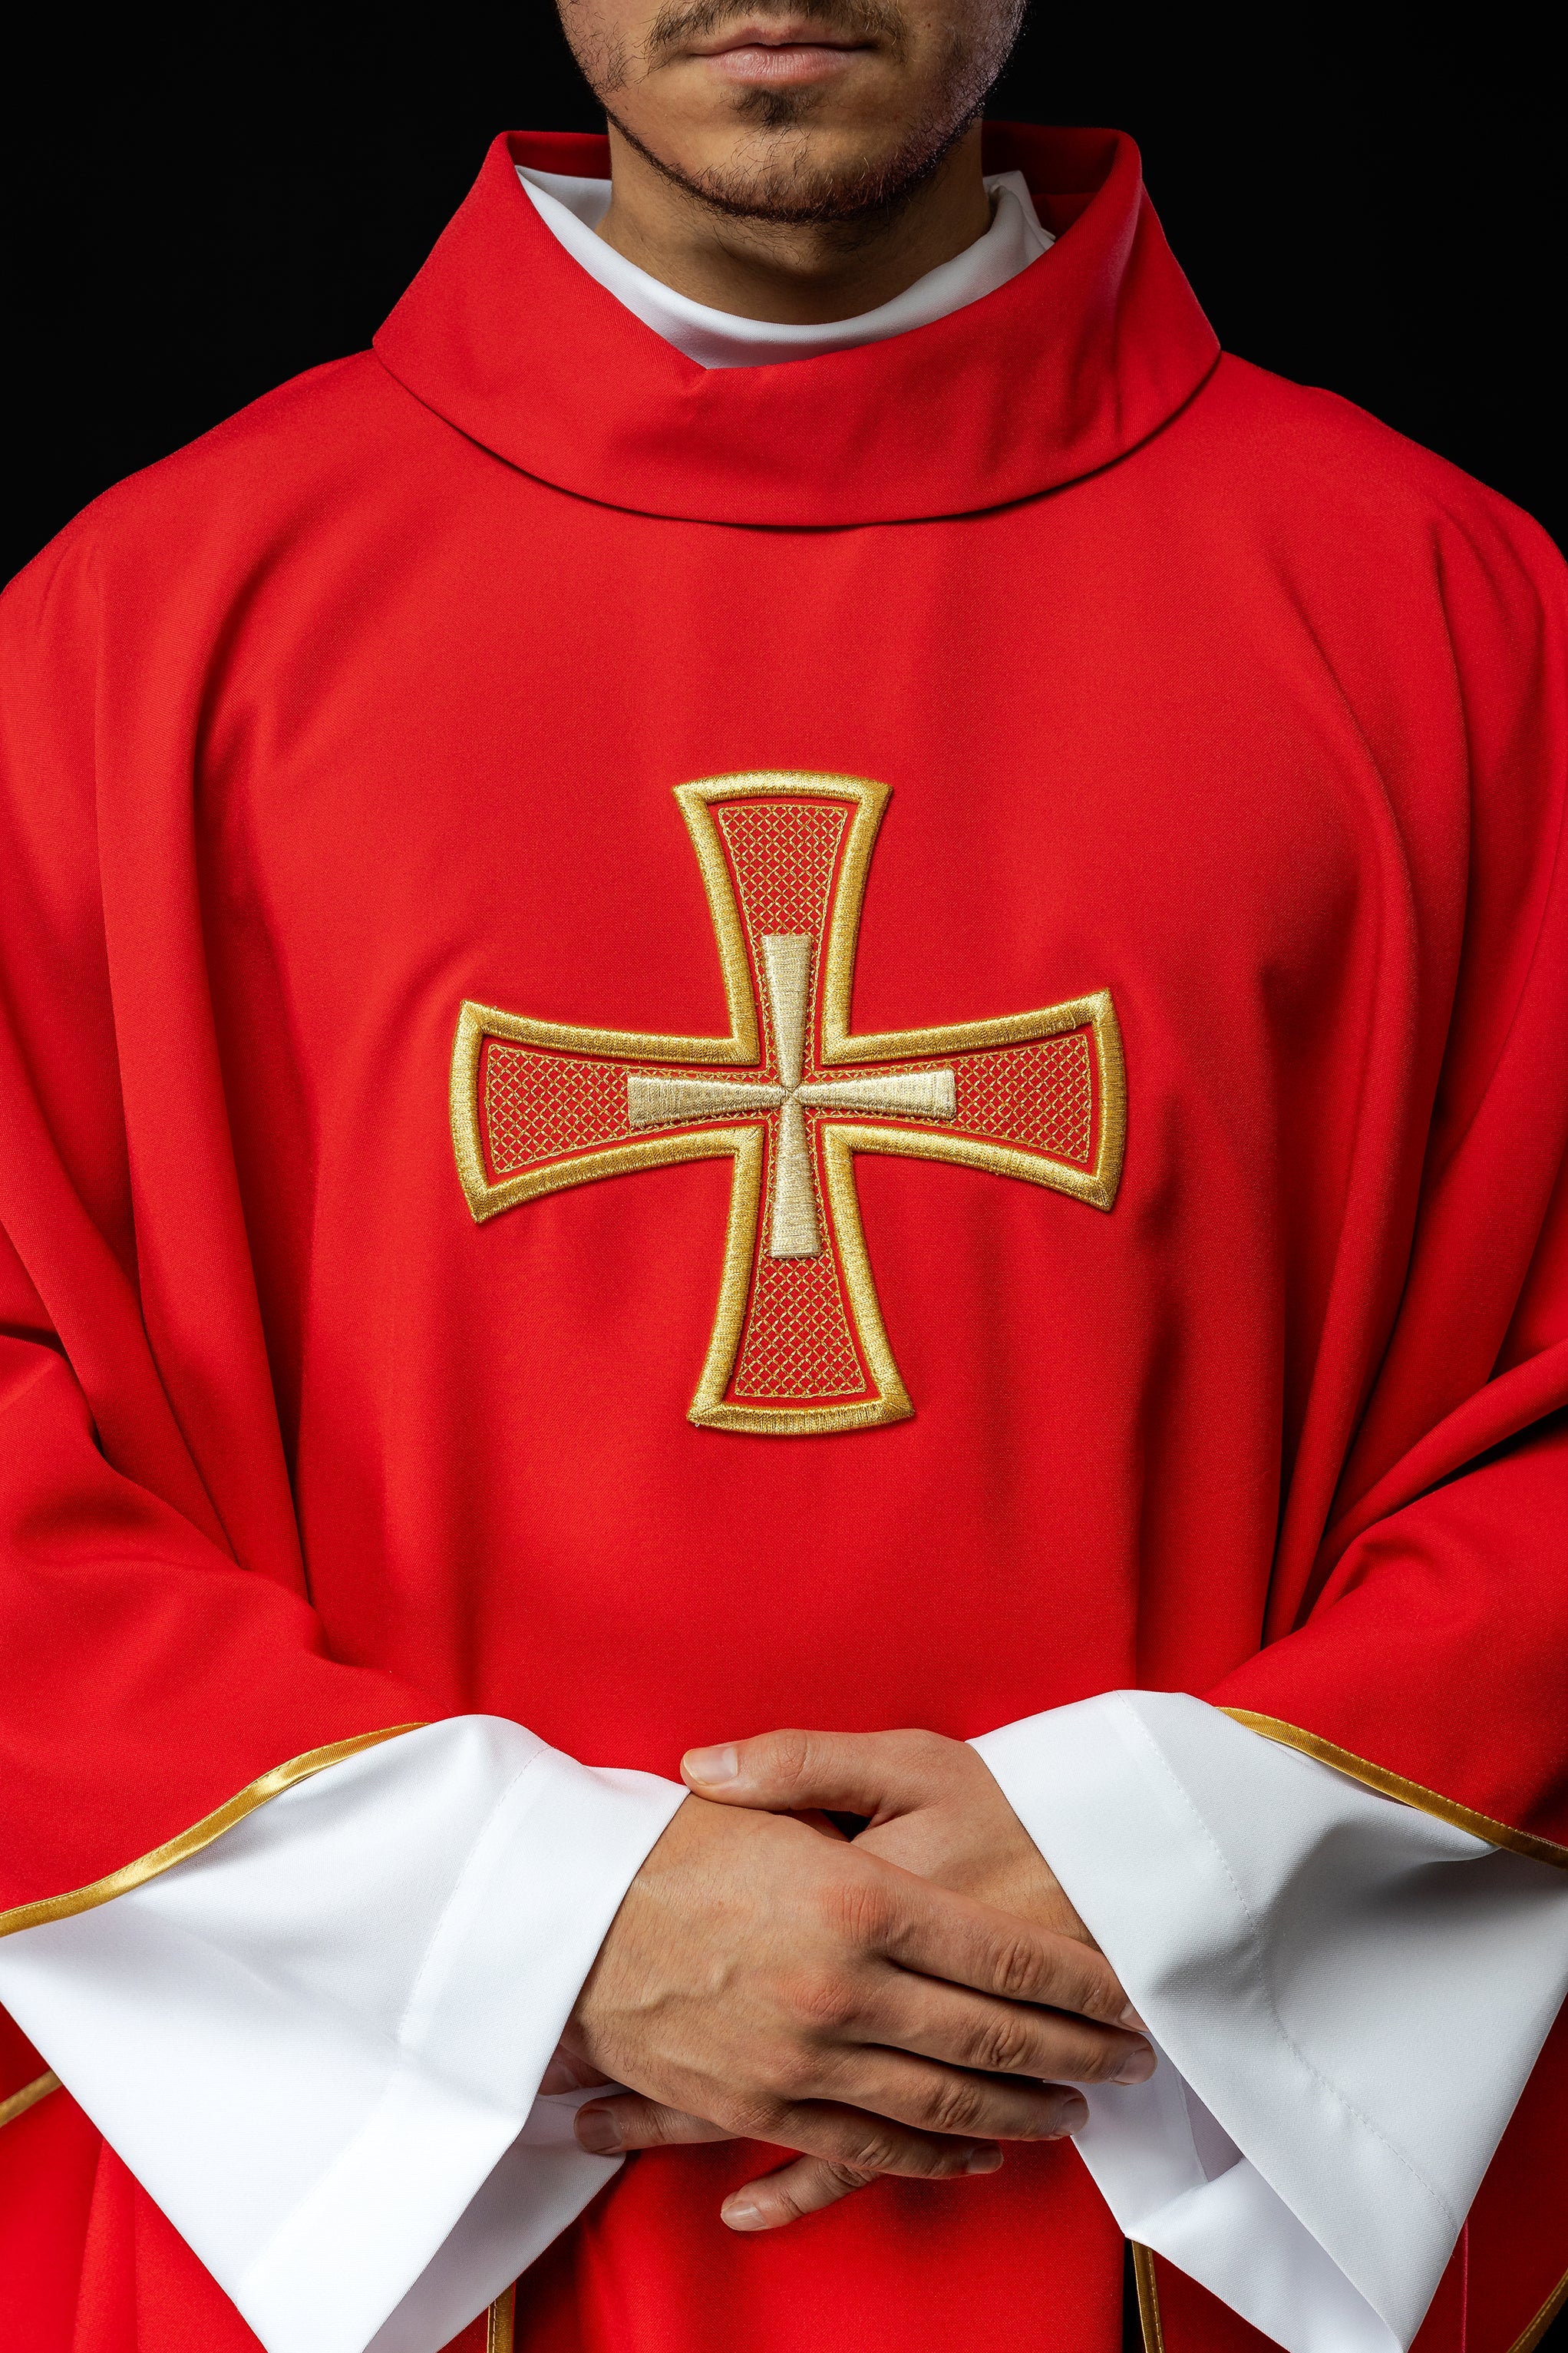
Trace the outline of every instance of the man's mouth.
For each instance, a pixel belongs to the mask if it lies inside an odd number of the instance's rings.
[[[723,80],[775,87],[826,79],[847,69],[855,58],[871,52],[875,42],[841,34],[803,16],[796,20],[752,21],[691,46],[689,54],[702,58]]]

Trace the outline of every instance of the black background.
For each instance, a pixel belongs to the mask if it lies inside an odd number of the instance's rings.
[[[148,19],[86,36],[80,16],[34,28],[31,64],[10,71],[4,140],[11,425],[0,575],[17,568],[86,501],[298,370],[364,345],[463,195],[496,129],[600,127],[543,0],[477,3],[438,16],[345,11]],[[1565,211],[1547,64],[1525,37],[1534,12],[1497,12],[1481,49],[1472,11],[1461,37],[1415,16],[1293,14],[1288,33],[1173,8],[1157,18],[1103,9],[1070,20],[1040,6],[990,111],[1024,120],[1118,124],[1140,139],[1154,202],[1226,345],[1289,376],[1334,387],[1504,491],[1563,539],[1568,524],[1552,337],[1560,299]]]

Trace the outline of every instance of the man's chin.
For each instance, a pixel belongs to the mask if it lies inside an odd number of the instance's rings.
[[[897,210],[929,179],[968,127],[967,121],[926,132],[879,158],[811,125],[803,111],[802,119],[742,133],[731,154],[700,168],[683,167],[658,153],[617,118],[611,116],[622,136],[668,180],[708,206],[729,216],[777,227],[853,225],[881,221]]]

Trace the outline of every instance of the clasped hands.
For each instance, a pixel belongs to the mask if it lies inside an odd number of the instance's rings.
[[[631,1884],[575,2007],[545,2089],[613,2083],[630,2089],[579,2110],[579,2141],[598,2153],[745,2137],[800,2152],[792,2163],[732,2192],[721,2211],[735,2230],[775,2228],[888,2174],[932,2179],[991,2172],[1003,2163],[1002,2141],[1053,2139],[1077,2130],[1088,2114],[1079,2084],[1145,2081],[1155,2059],[1123,1990],[977,1751],[923,1731],[856,1736],[787,1732],[687,1755],[681,1770],[690,1790]],[[826,1818],[833,1811],[865,1819],[868,1827],[850,1842]]]

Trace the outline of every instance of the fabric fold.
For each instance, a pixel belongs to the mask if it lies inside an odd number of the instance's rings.
[[[1197,1698],[1121,1691],[1007,1725],[974,1743],[1150,2024],[1163,2062],[1148,2085],[1096,2089],[1079,2147],[1125,2232],[1171,2261],[1292,2353],[1393,2353],[1415,2337],[1485,2171],[1568,1988],[1568,1874],[1502,1850],[1247,1730]]]
[[[286,1791],[201,1853],[100,1908],[17,1933],[0,1947],[0,1996],[89,2115],[224,2287],[269,2353],[360,2353],[395,2314],[383,2353],[436,2353],[563,2228],[617,2166],[581,2151],[550,2100],[531,2126],[538,2086],[625,1889],[686,1792],[649,1774],[587,1769],[503,1718],[468,1716],[412,1732]]]

